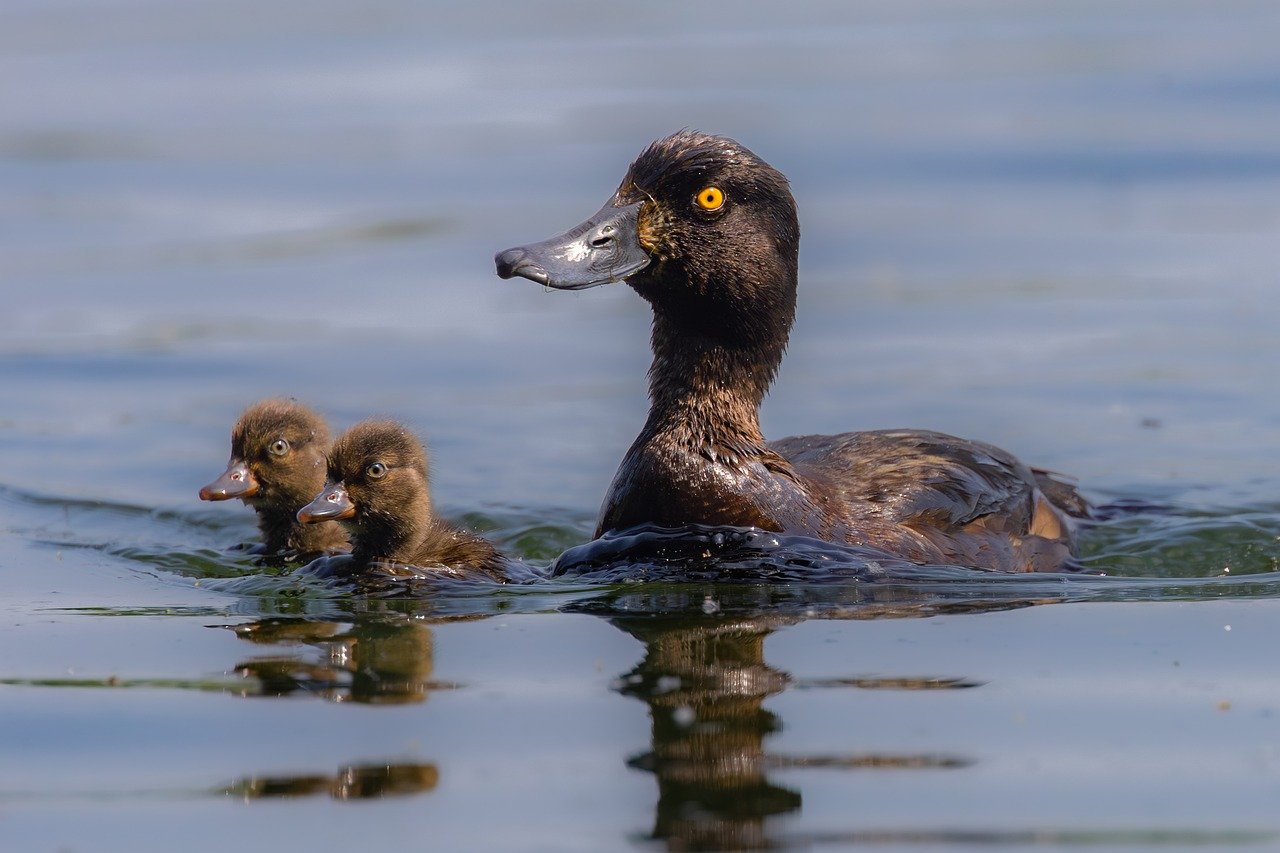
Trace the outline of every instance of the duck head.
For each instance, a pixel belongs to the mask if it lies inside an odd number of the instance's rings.
[[[795,203],[784,175],[733,139],[682,130],[649,145],[632,164],[613,197],[592,218],[559,236],[499,252],[495,259],[500,278],[520,276],[556,289],[577,290],[624,280],[663,313],[712,333],[728,320],[737,338],[762,326],[751,318],[769,314],[771,331],[781,319],[788,330],[793,316],[799,235]]]
[[[324,481],[326,467],[325,454],[329,441],[328,428],[322,417],[308,407],[289,399],[268,399],[250,406],[240,417],[232,431],[231,456],[226,470],[216,479],[202,488],[199,493],[201,500],[216,501],[238,498],[258,509],[281,509],[290,513],[310,498]]]
[[[357,547],[375,545],[375,550],[388,551],[404,538],[404,532],[431,515],[427,454],[421,443],[402,425],[393,421],[365,420],[351,427],[335,441],[328,460],[328,480],[313,500],[297,512],[298,521],[313,523],[334,519],[345,521],[356,531]]]

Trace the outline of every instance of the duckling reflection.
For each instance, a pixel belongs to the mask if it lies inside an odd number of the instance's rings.
[[[334,776],[308,775],[249,777],[240,780],[224,789],[225,794],[246,799],[256,799],[318,795],[326,794],[337,800],[367,799],[425,793],[435,789],[439,780],[439,770],[432,763],[405,763],[380,765],[358,765],[341,768]]]
[[[628,761],[629,766],[655,774],[660,792],[652,835],[673,850],[767,849],[785,842],[770,832],[770,819],[800,810],[802,793],[768,778],[770,769],[812,767],[856,769],[875,768],[956,768],[971,763],[963,757],[925,754],[877,754],[789,756],[767,752],[764,739],[783,729],[781,717],[763,707],[763,701],[786,690],[794,681],[789,674],[768,665],[764,659],[764,640],[775,628],[801,621],[803,617],[754,617],[714,619],[653,615],[613,618],[611,623],[645,643],[645,658],[618,682],[618,691],[648,703],[652,722],[652,748]],[[867,678],[860,686],[935,689],[975,685],[962,679],[888,679],[883,684]],[[811,686],[851,686],[851,679],[837,679]]]
[[[434,635],[422,618],[400,614],[377,613],[347,623],[276,617],[229,627],[243,640],[264,645],[310,646],[319,655],[290,654],[252,658],[237,664],[234,671],[243,677],[257,680],[259,687],[253,694],[278,697],[304,692],[330,701],[378,704],[405,704],[425,701],[432,691],[454,689],[458,685],[432,679],[434,664]]]

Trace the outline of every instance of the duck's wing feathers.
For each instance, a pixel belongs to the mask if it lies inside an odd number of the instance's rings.
[[[1057,508],[1075,519],[1086,520],[1095,518],[1093,510],[1086,498],[1080,494],[1073,479],[1059,473],[1032,466],[1031,471],[1035,478],[1037,485],[1046,498]]]
[[[931,431],[887,430],[784,438],[769,445],[795,468],[797,474],[827,492],[830,498],[843,503],[854,524],[871,520],[900,525],[921,525],[945,531],[961,530],[982,518],[984,528],[1000,527],[1011,533],[1030,532],[1039,496],[1036,475],[1009,453],[990,445]]]

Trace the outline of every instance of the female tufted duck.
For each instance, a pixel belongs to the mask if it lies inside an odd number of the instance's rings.
[[[264,542],[255,551],[265,555],[308,560],[321,554],[347,550],[347,536],[337,523],[308,526],[297,522],[296,511],[314,496],[325,481],[325,455],[330,439],[328,427],[322,417],[308,407],[289,399],[268,399],[250,406],[241,415],[232,431],[230,460],[223,474],[200,490],[201,500],[218,501],[239,498],[256,510]]]
[[[896,430],[793,437],[766,443],[759,428],[758,411],[783,356],[794,317],[799,236],[796,208],[785,177],[735,140],[685,130],[652,143],[631,166],[615,194],[592,218],[562,235],[497,254],[499,277],[522,276],[555,289],[576,290],[624,280],[651,305],[654,314],[649,418],[623,460],[603,505],[596,535],[644,524],[677,527],[693,523],[754,527],[879,548],[916,562],[958,564],[1009,571],[1054,571],[1069,567],[1074,545],[1071,517],[1088,511],[1075,490],[993,446],[930,431]]]
[[[429,487],[427,455],[421,443],[403,426],[392,421],[366,420],[351,427],[335,441],[328,460],[328,481],[311,502],[296,512],[299,522],[318,523],[333,519],[344,520],[352,532],[352,554],[357,572],[374,563],[394,563],[430,569],[430,574],[506,580],[504,558],[489,541],[456,527],[434,515]]]

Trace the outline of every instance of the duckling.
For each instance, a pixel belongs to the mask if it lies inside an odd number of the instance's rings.
[[[225,472],[198,492],[201,500],[218,501],[238,498],[256,510],[263,541],[254,553],[304,559],[347,549],[347,536],[336,522],[308,526],[297,522],[296,513],[322,487],[325,477],[325,453],[331,440],[328,426],[320,415],[308,407],[290,399],[265,399],[246,408],[232,429],[231,457]]]
[[[521,276],[555,289],[578,290],[623,280],[652,306],[653,317],[648,419],[621,464],[602,506],[596,536],[644,524],[673,527],[695,524],[745,526],[879,548],[915,562],[957,564],[1007,571],[1053,571],[1070,567],[1074,547],[1071,515],[1084,513],[1084,504],[1074,488],[990,445],[931,431],[885,430],[764,440],[758,410],[783,357],[795,312],[799,235],[796,206],[785,176],[734,139],[683,130],[653,143],[635,159],[612,198],[590,219],[560,236],[499,252],[495,259],[499,277]]]
[[[352,532],[352,557],[357,571],[376,563],[395,563],[435,569],[450,575],[505,580],[504,558],[490,542],[438,518],[433,512],[428,473],[428,461],[424,447],[404,426],[396,422],[369,419],[352,426],[336,440],[328,458],[328,480],[315,499],[297,511],[297,520],[310,524],[335,519],[343,520]]]

